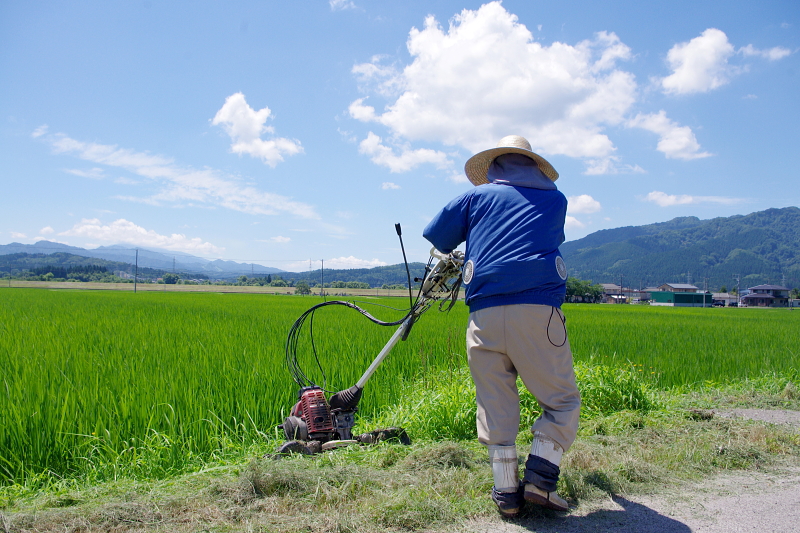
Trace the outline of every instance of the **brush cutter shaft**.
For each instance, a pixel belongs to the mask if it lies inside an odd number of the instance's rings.
[[[386,344],[367,370],[366,371],[359,380],[356,385],[358,388],[363,389],[366,383],[394,346],[402,337],[404,333],[411,325],[415,317],[412,315],[403,322]]]
[[[404,339],[406,334],[410,329],[417,318],[428,309],[430,301],[442,299],[448,292],[447,283],[461,274],[461,266],[463,262],[463,252],[455,251],[450,254],[444,254],[432,247],[430,255],[440,260],[438,264],[429,272],[424,281],[421,292],[421,298],[417,303],[409,317],[402,323],[357,383],[356,387],[363,389],[366,383],[394,346],[400,339]]]

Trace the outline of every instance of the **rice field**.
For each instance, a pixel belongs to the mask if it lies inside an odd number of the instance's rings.
[[[0,288],[0,484],[23,482],[40,475],[70,478],[80,476],[114,477],[134,468],[142,476],[162,477],[182,470],[191,460],[212,458],[230,448],[246,446],[276,434],[275,428],[296,399],[297,388],[290,378],[284,360],[284,344],[291,323],[320,298],[257,294],[88,292]],[[598,305],[565,305],[572,347],[577,360],[624,366],[632,365],[660,387],[753,377],[769,372],[796,372],[800,364],[800,313],[779,309],[687,309]],[[361,416],[368,417],[397,402],[403,385],[435,370],[457,369],[466,364],[463,334],[468,310],[460,303],[447,315],[431,309],[414,327],[408,340],[398,344],[368,385],[361,403]],[[377,326],[352,310],[337,306],[321,309],[314,320],[314,339],[324,370],[327,389],[336,390],[352,386],[395,330]],[[306,334],[298,349],[304,369],[323,385],[323,376],[315,366]],[[402,311],[362,305],[384,321],[402,317]],[[360,298],[378,305],[404,307],[409,302],[402,298]]]

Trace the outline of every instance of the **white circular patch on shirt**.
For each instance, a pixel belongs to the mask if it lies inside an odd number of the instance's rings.
[[[567,280],[567,269],[564,261],[561,256],[557,256],[555,262],[556,268],[558,274],[562,280]]]
[[[474,263],[470,258],[464,265],[462,270],[462,274],[463,284],[468,285],[471,281],[474,274]]]

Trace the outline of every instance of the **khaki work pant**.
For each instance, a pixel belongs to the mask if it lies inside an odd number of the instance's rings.
[[[561,310],[547,305],[518,304],[492,307],[470,313],[466,338],[470,371],[476,386],[478,439],[484,445],[514,445],[519,430],[520,416],[519,394],[516,379],[518,374],[527,388],[537,399],[543,411],[532,427],[532,431],[539,431],[552,438],[566,451],[575,440],[579,423],[580,398],[575,379],[572,356]]]

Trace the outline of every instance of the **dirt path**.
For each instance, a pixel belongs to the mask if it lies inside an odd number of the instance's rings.
[[[493,520],[470,523],[467,529],[459,528],[470,533],[521,533],[526,532],[549,533],[605,532],[622,533],[677,533],[800,532],[800,468],[794,468],[769,472],[753,472],[721,475],[702,482],[682,487],[664,487],[657,495],[624,497],[616,496],[598,505],[582,508],[562,516],[547,512],[538,517],[514,521]],[[800,428],[800,412],[790,410],[732,409],[715,411],[714,416],[730,418],[743,418]]]
[[[800,531],[800,468],[774,473],[753,473],[723,476],[682,488],[672,487],[656,496],[615,497],[595,507],[577,510],[565,516],[558,516],[554,513],[518,521],[503,521],[499,519],[471,523],[458,530],[473,533],[520,533],[529,532],[552,533],[602,532],[625,533],[686,533],[791,532]]]

